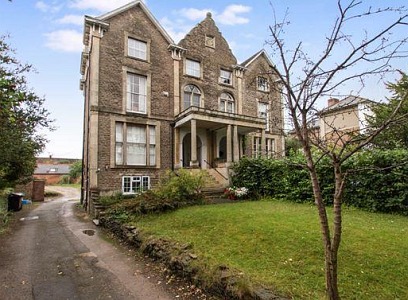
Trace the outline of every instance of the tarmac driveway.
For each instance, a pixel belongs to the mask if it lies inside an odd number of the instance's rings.
[[[104,239],[98,229],[90,221],[84,222],[78,219],[74,214],[73,207],[78,204],[79,194],[78,189],[55,187],[64,196],[51,201],[47,201],[38,205],[32,209],[24,207],[22,212],[18,214],[21,219],[13,229],[12,233],[0,237],[0,299],[116,299],[181,299],[153,280],[141,270],[146,268],[145,263],[136,261],[132,255],[125,253]]]

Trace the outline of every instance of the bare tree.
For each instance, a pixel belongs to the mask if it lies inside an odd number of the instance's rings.
[[[309,173],[313,188],[314,198],[320,220],[322,238],[325,256],[326,293],[329,299],[340,299],[337,282],[338,266],[338,254],[342,233],[342,200],[347,174],[342,168],[343,163],[353,155],[366,146],[392,121],[400,105],[396,109],[382,125],[372,129],[366,128],[364,136],[358,132],[345,132],[337,128],[332,124],[326,124],[332,128],[331,136],[311,136],[310,125],[318,110],[317,103],[324,97],[330,97],[348,84],[358,84],[363,88],[367,79],[374,76],[382,79],[391,72],[396,72],[392,67],[393,60],[408,56],[406,47],[408,38],[401,38],[393,34],[399,27],[406,26],[408,17],[407,12],[403,7],[395,8],[390,7],[375,9],[363,5],[362,1],[351,0],[347,4],[339,0],[337,4],[338,15],[334,22],[329,35],[325,37],[323,51],[314,59],[305,52],[301,41],[292,50],[288,49],[284,38],[287,21],[287,13],[282,21],[276,21],[270,27],[271,38],[268,42],[273,52],[273,60],[277,65],[270,71],[280,79],[287,110],[298,140],[300,141],[306,161],[305,167]],[[329,223],[326,207],[324,203],[316,167],[323,155],[329,157],[332,165],[335,179],[333,201],[333,224]],[[389,15],[393,16],[393,20],[375,33],[370,33],[361,29],[362,38],[357,39],[347,32],[357,22],[367,19],[375,22],[380,19],[389,20]],[[313,147],[319,149],[320,156],[313,155]]]

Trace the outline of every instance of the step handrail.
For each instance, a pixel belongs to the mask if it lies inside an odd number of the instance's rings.
[[[229,179],[225,177],[222,173],[217,170],[217,168],[212,166],[208,161],[204,159],[203,161],[211,167],[211,169],[213,169],[222,177],[226,180],[230,180]]]

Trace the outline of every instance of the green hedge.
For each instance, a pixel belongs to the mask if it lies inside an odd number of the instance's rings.
[[[357,170],[349,176],[343,202],[354,206],[372,211],[402,213],[408,216],[408,150],[398,149],[396,150],[384,150],[366,151],[354,157],[347,163],[347,167],[351,170]]]
[[[378,150],[361,152],[348,160],[342,168],[350,171],[343,200],[345,204],[372,211],[408,214],[408,150],[399,149],[382,151]],[[248,188],[252,197],[270,196],[285,199],[296,202],[313,202],[313,194],[309,174],[307,170],[300,166],[305,163],[303,156],[299,155],[280,160],[244,158],[233,167],[234,172],[233,181],[234,186],[243,186]],[[317,166],[317,170],[325,204],[332,204],[334,188],[334,180],[333,169],[328,159],[322,159]]]

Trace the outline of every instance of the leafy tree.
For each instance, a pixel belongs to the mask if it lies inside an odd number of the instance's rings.
[[[285,140],[285,156],[291,156],[296,154],[301,147],[301,144],[298,139],[291,137],[286,137]]]
[[[276,65],[271,67],[270,73],[277,77],[280,84],[277,88],[282,91],[286,106],[297,138],[300,142],[305,160],[303,167],[309,174],[320,224],[325,264],[326,292],[328,299],[340,299],[338,287],[338,256],[342,235],[342,209],[343,197],[348,171],[342,167],[348,159],[371,143],[376,136],[394,120],[402,103],[401,101],[383,122],[363,137],[357,130],[346,132],[334,127],[332,123],[327,125],[332,127],[333,131],[330,137],[314,137],[310,136],[312,120],[318,109],[318,102],[324,97],[332,97],[348,84],[355,86],[359,84],[358,91],[364,87],[368,78],[378,76],[382,79],[388,72],[396,72],[391,63],[397,58],[408,57],[407,46],[407,39],[393,34],[402,27],[406,26],[408,18],[407,11],[402,8],[385,7],[376,9],[370,6],[364,6],[363,1],[351,0],[337,0],[337,16],[333,21],[333,25],[322,39],[321,48],[319,43],[313,44],[313,52],[307,52],[305,47],[308,43],[297,42],[293,47],[287,42],[293,42],[293,38],[285,38],[286,26],[290,24],[287,20],[287,14],[280,20],[275,19],[270,28],[270,44]],[[333,222],[329,221],[325,203],[323,189],[321,183],[326,179],[318,174],[317,167],[324,159],[328,159],[334,179],[332,183],[333,191],[332,196],[333,210]],[[384,21],[384,26],[377,27],[361,28],[362,24],[373,24],[380,19]],[[320,151],[320,155],[312,155],[316,146]],[[354,35],[349,31],[354,29]]]
[[[71,179],[75,180],[79,178],[81,176],[82,172],[82,161],[80,160],[72,164],[70,167],[69,175]]]
[[[375,114],[367,119],[370,126],[374,128],[377,128],[386,121],[398,105],[402,102],[401,106],[393,121],[388,126],[388,127],[375,138],[372,143],[376,147],[388,149],[401,148],[408,149],[408,77],[405,73],[401,73],[402,75],[401,79],[396,83],[389,83],[387,88],[394,92],[388,103],[383,104],[379,104],[371,108]]]
[[[22,64],[13,56],[14,52],[6,42],[6,37],[1,35],[0,40],[0,154],[0,189],[8,186],[12,186],[19,181],[31,176],[35,167],[35,155],[39,153],[45,146],[46,140],[43,136],[37,133],[40,128],[47,128],[52,129],[48,111],[43,107],[44,99],[39,97],[27,87],[26,75],[34,70],[30,64]]]

